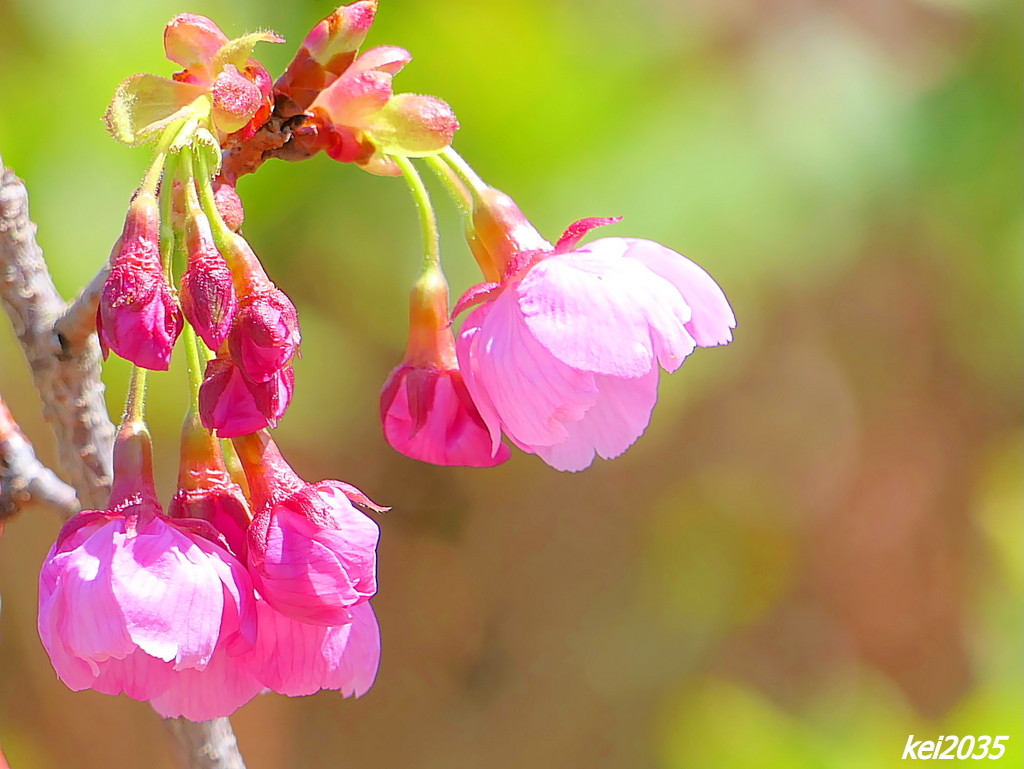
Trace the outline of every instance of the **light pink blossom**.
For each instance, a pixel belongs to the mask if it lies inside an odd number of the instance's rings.
[[[573,226],[554,249],[519,253],[504,261],[504,280],[475,290],[461,306],[485,301],[466,318],[457,345],[459,364],[474,400],[491,432],[492,448],[497,451],[502,431],[524,451],[535,453],[558,470],[577,471],[590,466],[596,453],[607,460],[621,455],[645,430],[657,398],[658,366],[673,372],[696,347],[729,343],[735,319],[722,290],[704,270],[681,255],[653,241],[610,237],[576,248],[576,244],[589,228],[610,220],[586,220]]]
[[[65,525],[42,567],[39,586],[39,634],[59,677],[74,691],[90,688],[112,695],[122,693],[139,700],[154,700],[176,689],[179,693],[168,698],[188,696],[191,686],[178,677],[185,671],[193,681],[208,669],[213,690],[232,677],[231,663],[222,656],[236,657],[249,650],[257,637],[253,586],[243,566],[220,544],[215,530],[203,521],[173,521],[163,515],[153,489],[148,434],[123,429],[115,450],[115,479],[109,510],[82,512]],[[229,714],[259,691],[259,687],[237,685],[183,707],[195,721]],[[178,708],[171,702],[168,713]]]

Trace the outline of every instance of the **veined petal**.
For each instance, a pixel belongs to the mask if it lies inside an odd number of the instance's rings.
[[[321,650],[327,663],[322,688],[340,690],[344,697],[361,697],[372,687],[378,670],[381,650],[380,630],[372,606],[367,602],[356,606],[351,609],[352,621],[347,625],[328,628]]]
[[[543,259],[526,273],[515,292],[528,330],[548,352],[567,366],[608,376],[634,378],[648,373],[657,355],[665,369],[675,370],[694,348],[694,342],[683,326],[690,320],[690,311],[673,285],[635,261],[621,259],[618,254],[608,254],[592,244],[576,251]]]
[[[118,87],[105,115],[105,119],[108,129],[115,139],[131,146],[138,146],[155,138],[158,132],[176,120],[190,116],[192,111],[200,108],[194,107],[195,102],[207,92],[207,86],[175,81],[148,74],[137,74],[123,81]]]
[[[470,349],[471,386],[469,390],[477,400],[473,387],[485,391],[506,432],[522,444],[534,446],[560,444],[567,436],[565,424],[579,420],[597,400],[598,393],[593,374],[572,368],[559,360],[535,339],[526,324],[514,290],[506,290],[490,306]]]
[[[112,567],[112,587],[125,618],[125,626],[133,641],[153,657],[174,662],[175,669],[190,667],[202,668],[207,665],[218,642],[224,605],[224,591],[221,580],[207,557],[190,538],[156,517],[133,537],[124,537],[114,552]]]
[[[698,265],[680,254],[653,241],[632,238],[615,239],[625,245],[624,256],[637,260],[653,272],[672,283],[680,293],[693,312],[685,327],[699,346],[706,347],[727,344],[732,340],[731,330],[737,326],[735,316],[722,290],[710,275]],[[580,250],[590,249],[603,241],[598,240]]]
[[[166,691],[151,700],[151,705],[164,718],[183,717],[192,721],[203,721],[229,716],[263,690],[264,686],[252,673],[240,658],[230,655],[223,644],[217,650],[204,670],[184,669],[175,673]]]
[[[629,379],[601,376],[594,377],[600,392],[597,403],[587,411],[583,418],[566,426],[568,437],[564,442],[553,446],[537,446],[533,451],[556,470],[575,472],[590,467],[595,453],[605,459],[612,459],[624,453],[646,429],[657,398],[658,368],[653,366],[643,377]]]

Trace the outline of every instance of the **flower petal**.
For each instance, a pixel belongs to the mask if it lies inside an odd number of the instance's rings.
[[[567,436],[565,424],[579,420],[597,400],[598,394],[593,374],[572,368],[560,361],[538,342],[527,327],[514,290],[506,290],[490,305],[475,310],[467,319],[468,330],[472,331],[475,315],[487,310],[469,348],[464,343],[458,346],[460,363],[467,385],[485,420],[494,432],[487,412],[491,409],[500,418],[502,429],[519,443],[532,446],[560,444]]]
[[[166,691],[151,701],[151,705],[164,718],[184,717],[192,721],[203,721],[229,716],[263,690],[264,686],[252,673],[240,658],[230,655],[223,644],[216,651],[207,666],[202,670],[188,668],[175,673]]]
[[[125,626],[133,641],[148,654],[166,661],[174,661],[176,669],[207,666],[219,639],[224,603],[224,587],[209,559],[190,538],[156,517],[134,536],[122,538],[114,553],[111,567],[113,591],[124,615]]]
[[[387,154],[411,157],[423,157],[435,154],[449,147],[459,124],[453,111],[447,103],[435,97],[408,93],[402,93],[393,97],[378,111],[371,115],[362,127],[381,151]]]
[[[526,273],[515,292],[528,330],[548,352],[563,363],[576,369],[609,376],[631,378],[642,376],[650,370],[656,353],[665,369],[675,370],[695,346],[683,325],[690,320],[690,311],[674,286],[634,260],[624,260],[596,242],[576,251],[543,259]]]
[[[624,453],[646,429],[656,400],[659,374],[657,367],[653,367],[645,376],[631,379],[600,376],[594,377],[600,392],[598,402],[588,410],[582,419],[566,426],[568,437],[563,443],[552,446],[538,446],[533,449],[545,462],[558,470],[576,472],[589,467],[593,460],[595,452],[604,459],[612,459]]]
[[[686,327],[698,346],[707,347],[728,344],[732,339],[731,329],[736,327],[735,316],[723,291],[710,275],[698,265],[680,254],[653,241],[632,238],[610,239],[619,240],[625,244],[624,256],[638,260],[649,269],[672,283],[693,311]],[[589,246],[595,246],[599,240]]]

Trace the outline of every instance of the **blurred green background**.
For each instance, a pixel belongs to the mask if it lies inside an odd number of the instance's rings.
[[[1022,762],[1021,298],[1021,8],[1014,0],[445,0],[384,0],[367,45],[398,44],[415,54],[395,87],[449,99],[463,124],[455,145],[491,183],[512,194],[549,239],[582,216],[625,215],[613,233],[654,238],[690,256],[717,278],[733,302],[740,324],[730,347],[697,351],[677,374],[662,379],[660,402],[646,435],[623,457],[576,475],[560,474],[521,452],[494,471],[425,466],[391,452],[381,437],[376,412],[377,391],[404,349],[406,294],[421,253],[415,216],[405,185],[318,157],[302,164],[269,163],[238,187],[247,207],[246,233],[274,278],[299,307],[305,340],[294,402],[276,437],[305,478],[342,477],[395,510],[381,517],[379,614],[385,646],[377,685],[365,698],[261,696],[233,718],[250,769],[457,767],[568,769],[866,768],[899,766],[907,735],[1010,735],[1005,767]],[[134,72],[172,73],[161,47],[162,24],[179,11],[207,13],[231,36],[263,26],[283,33],[290,43],[257,52],[276,76],[308,29],[333,6],[312,1],[0,0],[0,154],[27,182],[41,241],[60,289],[70,297],[105,260],[150,153],[118,146],[99,120],[118,82]],[[55,678],[35,632],[36,573],[59,521],[32,510],[9,524],[0,542],[0,741],[14,769],[169,767],[164,733],[146,704],[66,689]],[[0,320],[0,392],[47,461],[54,444],[8,324]],[[153,377],[151,408],[163,492],[171,494],[186,387],[180,359],[169,375]],[[444,257],[455,294],[478,280],[450,206],[435,189],[442,213]],[[111,414],[120,412],[128,367],[113,359],[106,368]]]

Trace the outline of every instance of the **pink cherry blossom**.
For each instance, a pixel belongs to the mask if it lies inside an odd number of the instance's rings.
[[[457,345],[459,361],[468,388],[490,430],[493,450],[497,449],[502,431],[524,451],[535,453],[558,470],[577,471],[590,466],[596,453],[607,460],[621,455],[645,430],[657,398],[658,365],[672,373],[696,347],[729,343],[735,319],[723,292],[705,271],[681,255],[653,241],[608,237],[577,248],[573,246],[590,227],[608,220],[594,220],[573,227],[553,250],[521,254],[507,263],[504,281],[479,295],[487,302],[473,311],[465,321]]]
[[[211,678],[223,683],[231,663],[222,656],[237,657],[251,648],[257,636],[253,586],[243,566],[219,543],[216,531],[203,521],[173,521],[163,515],[154,493],[147,433],[122,429],[115,451],[115,481],[109,510],[81,512],[65,525],[41,568],[39,588],[39,634],[59,677],[74,691],[90,688],[109,694],[123,693],[138,700],[155,700],[173,689],[187,695],[190,687],[179,678],[182,673],[195,682],[209,669]],[[190,718],[202,720],[229,714],[259,691],[259,687],[233,686],[186,707]]]
[[[294,391],[294,372],[290,364],[279,370],[266,382],[253,382],[247,379],[231,358],[215,358],[208,362],[203,383],[200,390],[199,407],[203,425],[208,429],[216,430],[219,437],[226,438],[242,436],[267,427],[274,427],[287,409]]]

